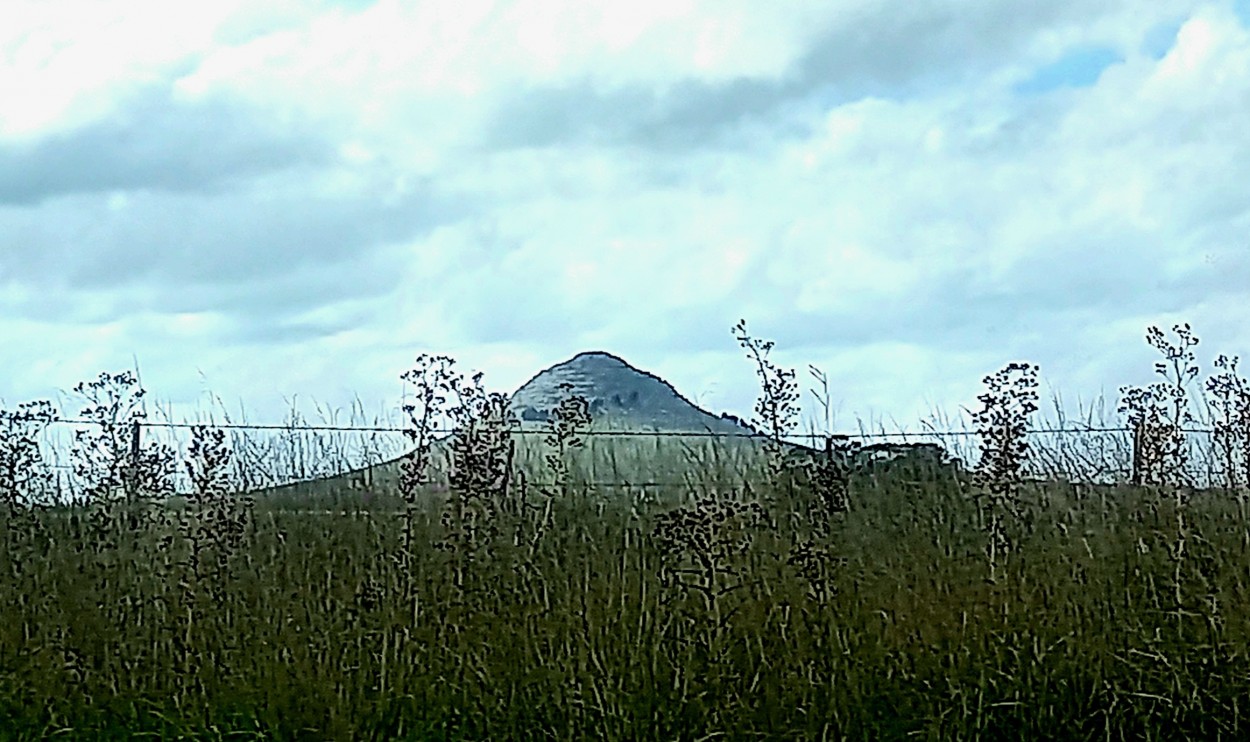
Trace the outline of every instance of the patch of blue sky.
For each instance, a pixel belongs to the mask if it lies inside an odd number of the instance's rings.
[[[1105,69],[1123,59],[1119,52],[1108,46],[1086,46],[1072,49],[1053,62],[1038,69],[1027,79],[1016,84],[1013,89],[1018,94],[1039,94],[1062,88],[1074,88],[1087,87],[1095,83]]]
[[[1175,43],[1177,34],[1182,23],[1178,21],[1163,23],[1155,26],[1148,30],[1142,42],[1140,50],[1154,60],[1162,59],[1171,49]]]
[[[1250,31],[1250,0],[1233,0],[1233,10],[1242,26]]]

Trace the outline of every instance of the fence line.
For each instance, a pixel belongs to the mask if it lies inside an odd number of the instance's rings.
[[[327,432],[379,432],[402,433],[415,430],[409,427],[261,424],[226,423],[222,424],[133,421],[130,425],[142,428],[249,430]],[[729,433],[709,431],[642,430],[591,430],[578,433],[584,436],[753,438],[771,438],[771,434],[755,432]],[[828,436],[835,439],[854,438],[901,438],[930,436],[939,437],[966,437],[979,435],[976,430],[943,431],[926,430],[913,432],[804,433],[786,434],[782,440],[797,439],[822,440]],[[1117,432],[1128,433],[1135,430],[1129,426],[1109,427],[1069,427],[1028,429],[1028,434],[1072,434]],[[56,419],[51,424],[99,425],[98,421],[79,419]],[[514,435],[547,435],[549,431],[520,428],[510,431]],[[1215,428],[1179,428],[1180,433],[1215,433]],[[427,429],[428,434],[448,435],[457,431],[453,428]]]
[[[1059,459],[1067,460],[1071,457],[1063,440],[1075,436],[1107,434],[1130,434],[1123,451],[1107,460],[1105,453],[1094,460],[1075,462],[1112,468],[1099,472],[1108,476],[1127,475],[1130,481],[1138,481],[1142,475],[1137,429],[1132,426],[1091,426],[1069,423],[1060,427],[1043,427],[1027,431],[1029,436],[1060,436],[1056,448],[1038,447],[1038,473],[1051,470]],[[132,471],[136,470],[143,442],[142,429],[166,430],[203,428],[238,431],[252,430],[291,433],[335,432],[340,433],[402,433],[413,431],[413,427],[376,426],[224,423],[197,423],[136,420],[124,423],[130,444],[127,452]],[[912,432],[797,433],[783,436],[782,441],[798,445],[797,440],[822,441],[859,441],[901,439],[905,442],[933,444],[932,439],[952,439],[953,447],[945,447],[946,453],[967,465],[973,464],[966,455],[975,453],[962,441],[980,435],[976,430],[927,430]],[[736,432],[652,430],[589,430],[580,434],[588,437],[643,438],[696,438],[769,440],[773,437],[765,433],[746,431]],[[264,477],[276,477],[274,487],[283,478],[290,484],[343,475],[353,470],[350,464],[348,469],[340,471],[320,471],[320,466],[288,472],[290,478],[269,473]],[[588,484],[595,487],[684,486],[687,481],[634,483],[626,482],[593,482]],[[57,424],[97,426],[100,422],[86,419],[62,418],[50,422]],[[548,435],[548,430],[514,427],[510,433],[519,436]],[[1188,427],[1179,429],[1182,433],[1208,436],[1217,431],[1208,427]],[[364,468],[393,459],[393,452],[382,453],[378,461],[362,461]],[[48,462],[50,469],[73,472],[74,465]],[[451,428],[436,428],[426,431],[432,435],[444,436],[456,432]]]

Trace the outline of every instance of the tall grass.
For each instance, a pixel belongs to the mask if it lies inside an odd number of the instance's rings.
[[[830,438],[811,455],[779,444],[793,426],[794,374],[768,361],[769,344],[751,339],[743,322],[733,330],[763,382],[754,421],[774,445],[762,448],[716,442],[589,437],[585,401],[572,396],[556,410],[544,440],[518,436],[497,399],[443,357],[421,357],[407,377],[423,391],[407,409],[413,450],[385,497],[327,518],[228,493],[237,453],[212,426],[196,427],[184,469],[194,489],[173,504],[157,497],[143,464],[168,473],[163,453],[102,466],[116,475],[83,506],[51,510],[32,503],[37,459],[29,441],[52,415],[38,405],[0,416],[0,471],[6,472],[0,539],[0,737],[259,739],[1244,739],[1250,731],[1244,708],[1250,689],[1250,548],[1242,458],[1250,416],[1234,360],[1223,359],[1208,388],[1219,409],[1223,486],[1200,488],[1187,481],[1174,442],[1179,412],[1172,388],[1188,394],[1187,335],[1171,346],[1148,337],[1165,355],[1179,347],[1178,369],[1149,395],[1124,391],[1125,409],[1151,439],[1138,439],[1137,481],[1109,485],[1028,475],[1038,450],[1025,444],[1036,402],[1036,368],[1016,363],[986,377],[986,393],[973,420],[980,452],[972,472],[911,458],[870,466],[850,441]],[[109,376],[114,399],[133,399],[131,380]],[[445,417],[458,431],[449,442],[435,441],[431,432]],[[645,486],[663,476],[685,484],[675,491]]]

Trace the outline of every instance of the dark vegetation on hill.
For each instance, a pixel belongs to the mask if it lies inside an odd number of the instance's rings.
[[[741,418],[728,413],[717,416],[696,406],[663,379],[636,368],[617,356],[598,351],[582,353],[536,374],[508,398],[507,411],[515,422],[512,440],[519,469],[536,481],[543,477],[547,444],[543,436],[561,402],[573,398],[584,400],[589,418],[582,468],[587,481],[623,485],[660,481],[681,481],[681,475],[665,457],[635,456],[626,467],[620,466],[620,457],[633,450],[654,451],[657,445],[651,438],[628,435],[637,432],[662,434],[660,446],[680,451],[683,446],[701,458],[717,451],[734,456],[740,462],[762,459],[766,436]],[[294,506],[303,501],[324,501],[337,493],[349,500],[369,496],[372,503],[397,500],[403,455],[390,460],[332,476],[256,491],[257,496]],[[847,459],[846,439],[840,439],[836,455],[848,465],[871,466],[880,469],[904,459],[913,466],[955,466],[955,462],[935,443],[876,443],[856,449],[854,462]],[[441,474],[434,476],[439,485],[447,485],[451,459],[450,436],[435,436],[429,455]],[[822,446],[814,447],[786,440],[779,443],[792,462],[815,461],[827,454]],[[592,462],[615,462],[610,468]]]
[[[1187,394],[1197,371],[1188,326],[1174,327],[1175,343],[1152,327],[1146,339],[1165,356],[1156,385],[1123,389],[1121,412],[1136,429],[1132,481],[1107,486],[1025,474],[1039,454],[1027,436],[1037,404],[1037,367],[1014,363],[988,376],[973,420],[981,454],[968,472],[928,449],[874,464],[853,441],[830,439],[813,454],[782,445],[798,411],[794,373],[769,361],[770,344],[748,337],[744,322],[734,332],[760,376],[762,392],[750,424],[762,437],[736,449],[717,439],[652,438],[604,443],[592,431],[591,400],[565,388],[532,448],[520,449],[507,398],[488,394],[444,357],[422,356],[405,376],[420,390],[408,407],[412,451],[399,462],[390,498],[327,501],[337,513],[318,514],[232,491],[225,431],[199,428],[184,464],[195,487],[185,502],[169,507],[168,458],[154,445],[135,456],[125,444],[127,416],[138,409],[133,378],[106,375],[81,389],[101,413],[98,435],[84,437],[89,502],[59,513],[30,505],[41,471],[32,436],[53,414],[39,403],[0,415],[0,592],[0,738],[373,739],[1246,739],[1250,731],[1243,704],[1250,690],[1250,524],[1250,386],[1223,355],[1205,386],[1215,432],[1209,452],[1220,486],[1197,488],[1182,427],[1193,422]],[[607,490],[595,482],[644,469],[683,481],[677,491],[640,485]],[[447,414],[457,431],[449,440],[434,441],[431,411]]]

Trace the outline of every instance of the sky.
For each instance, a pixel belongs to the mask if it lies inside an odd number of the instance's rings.
[[[749,416],[760,387],[730,328],[742,317],[753,335],[776,341],[773,360],[796,370],[811,412],[809,363],[828,374],[836,430],[855,429],[857,418],[911,431],[937,411],[957,420],[982,391],[981,378],[1014,360],[1039,364],[1043,398],[1059,393],[1070,410],[1102,394],[1113,412],[1119,386],[1153,381],[1145,328],[1191,322],[1204,377],[1217,354],[1250,354],[1250,0],[993,0],[836,1],[638,0],[630,3],[445,1],[89,2],[6,0],[0,43],[0,400],[10,409],[30,399],[63,400],[76,382],[135,367],[166,415],[190,420],[219,398],[254,422],[281,422],[291,406],[394,411],[405,390],[398,377],[422,353],[448,353],[495,391],[511,392],[540,370],[586,350],[605,350],[664,378],[708,410]]]

